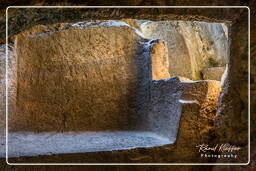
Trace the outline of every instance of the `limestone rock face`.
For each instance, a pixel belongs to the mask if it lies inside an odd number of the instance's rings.
[[[0,134],[4,133],[5,131],[6,111],[6,71],[6,44],[2,44],[1,46],[0,44],[0,131],[1,129]],[[16,59],[14,55],[13,44],[9,44],[8,49],[8,64],[7,62],[8,70],[8,110],[9,112],[13,112],[15,111],[16,93]]]
[[[217,115],[215,123],[217,136],[220,142],[227,142],[238,145],[243,146],[248,145],[248,115],[249,109],[248,105],[249,101],[248,86],[248,66],[248,46],[248,20],[246,20],[248,16],[245,12],[238,21],[232,26],[230,34],[232,38],[232,42],[230,52],[230,61],[227,74],[226,72],[227,77],[224,82],[222,87],[222,91],[219,100],[220,102],[218,108]],[[254,118],[255,104],[255,79],[252,79],[251,83],[252,87],[251,96],[251,124],[254,123],[255,124],[256,119]],[[255,134],[256,129],[252,127],[252,131],[251,135]],[[252,75],[255,75],[254,68],[256,67],[252,67]],[[251,61],[255,64],[255,60]],[[255,49],[254,52],[255,55]]]
[[[168,51],[167,45],[164,41],[160,40],[154,40],[149,43],[152,44],[151,49],[151,57],[152,75],[152,79],[158,80],[159,79],[169,78],[170,77],[168,69],[169,68]]]
[[[196,82],[186,82],[180,83],[184,86],[184,90],[180,98],[180,102],[182,105],[182,114],[180,120],[179,127],[179,131],[177,137],[175,154],[181,156],[179,160],[184,162],[189,159],[195,162],[207,162],[208,159],[204,159],[200,158],[200,154],[198,150],[197,146],[204,143],[211,144],[214,136],[214,119],[215,119],[219,95],[221,90],[219,81],[200,81]]]
[[[173,77],[168,79],[152,80],[150,91],[150,99],[149,111],[147,120],[143,117],[144,121],[141,125],[147,128],[147,131],[154,132],[162,136],[167,137],[176,143],[148,148],[147,147],[121,150],[100,152],[98,151],[80,154],[78,149],[75,154],[66,155],[57,153],[54,157],[58,162],[67,161],[75,162],[79,159],[84,162],[164,162],[168,163],[173,162],[210,162],[209,160],[200,158],[200,155],[197,148],[195,147],[201,143],[211,143],[213,134],[213,123],[215,115],[217,99],[220,88],[220,82],[216,81],[203,81],[195,82],[186,80],[186,82],[180,82],[181,78]],[[40,150],[36,150],[37,152],[45,148],[44,139],[50,142],[55,146],[53,151],[55,152],[59,149],[53,140],[58,136],[62,138],[61,134],[57,134],[52,132],[50,133],[34,133],[23,136],[22,143],[28,137],[35,137],[39,134],[38,138],[42,144],[40,144]],[[20,161],[52,161],[52,156],[32,157],[27,160],[26,158],[19,158]],[[72,142],[72,139],[77,139],[82,134],[72,132],[66,135],[68,139],[67,142]],[[15,138],[12,142],[13,144],[18,137],[18,133],[11,134]],[[29,139],[30,144],[33,139]],[[24,151],[28,151],[22,146]],[[49,146],[49,150],[54,146]],[[58,144],[63,144],[58,141]],[[13,161],[18,160],[14,158]],[[176,134],[178,134],[176,139]]]
[[[148,38],[158,38],[163,40],[167,42],[169,58],[169,70],[170,76],[179,76],[186,77],[193,80],[199,80],[203,79],[201,75],[203,69],[210,67],[225,66],[228,56],[228,48],[227,27],[220,23],[191,22],[181,21],[160,21],[154,22],[152,21],[148,21],[141,24],[141,30],[144,36]]]
[[[195,82],[184,77],[177,77],[162,79],[169,77],[168,68],[168,48],[166,42],[161,40],[150,40],[140,37],[133,28],[121,22],[106,21],[108,22],[91,23],[63,24],[53,27],[38,26],[16,37],[15,44],[16,55],[12,57],[14,64],[17,56],[17,67],[12,63],[12,69],[17,68],[17,79],[14,73],[11,77],[13,87],[17,87],[17,98],[15,92],[12,97],[16,103],[17,112],[11,110],[9,120],[9,127],[11,131],[77,131],[126,130],[145,129],[169,138],[170,142],[176,142],[175,145],[167,145],[146,150],[150,157],[155,156],[150,159],[146,158],[147,161],[159,158],[162,153],[168,153],[166,158],[158,161],[167,162],[197,162],[201,159],[195,146],[201,143],[211,142],[213,135],[213,123],[217,106],[217,101],[220,90],[220,81],[201,81]],[[127,162],[126,155],[131,157],[132,162],[137,162],[145,160],[140,154],[140,150],[126,150],[118,152],[116,156],[121,156],[123,162]],[[106,152],[104,158],[110,158],[114,154]],[[91,156],[97,156],[95,161],[99,160],[100,153],[96,152]]]
[[[0,106],[1,104],[0,109],[0,125],[1,133],[5,131],[3,131],[5,124],[5,64],[6,66],[5,59],[5,44],[4,44],[0,46]]]
[[[247,99],[248,92],[246,91],[248,82],[247,78],[248,72],[247,61],[248,44],[247,37],[247,9],[226,9],[222,8],[218,9],[179,9],[167,10],[167,15],[163,15],[162,9],[156,10],[152,8],[149,17],[159,20],[169,19],[172,20],[179,17],[185,20],[203,20],[211,22],[221,20],[231,21],[235,23],[233,35],[231,55],[232,66],[228,75],[229,80],[224,85],[230,88],[223,90],[223,105],[221,105],[220,120],[215,123],[219,123],[219,132],[220,136],[223,141],[236,141],[239,137],[244,135],[247,130],[247,122],[246,118],[248,110],[246,110],[248,104]],[[14,12],[10,14],[12,19],[11,27],[16,31],[12,35],[27,28],[40,23],[46,24],[57,22],[67,22],[84,19],[87,15],[89,19],[100,14],[102,18],[107,19],[114,17],[123,17],[146,18],[148,11],[144,12],[144,9],[135,9],[131,12],[122,13],[121,9],[116,9],[112,11],[108,9],[101,9],[97,11],[92,10],[88,12],[80,10],[80,11],[71,11],[49,10],[49,11],[38,9],[34,11],[30,9],[25,9],[20,12]],[[256,110],[256,94],[256,67],[251,67],[251,91],[252,95],[251,104],[251,125],[256,125],[256,120],[253,114]],[[184,2],[194,5],[198,5],[198,2],[186,1],[179,1],[171,2],[167,1],[151,2],[138,0],[131,3],[123,0],[121,5],[179,5]],[[178,169],[182,170],[186,167],[191,167],[185,170],[198,170],[202,169],[207,170],[211,169],[210,167],[200,168],[194,168],[198,166],[165,166],[154,167],[155,170],[173,170]],[[116,167],[115,166],[110,169],[117,170],[152,170],[153,166],[139,166],[129,167],[124,166]],[[43,158],[47,162],[56,161],[56,159],[64,159],[64,156],[43,156],[30,160],[33,162],[42,162]],[[256,48],[255,29],[251,29],[251,56],[255,56]],[[1,39],[4,43],[5,35],[5,9],[3,9],[1,15]],[[7,169],[19,169],[30,170],[31,166],[26,167],[14,166],[6,166],[5,160],[1,160],[0,168]],[[147,157],[148,152],[143,149],[138,151],[138,157],[133,160],[140,161],[138,158],[146,162],[150,161]],[[235,1],[235,5],[245,5],[250,6],[251,10],[255,10],[255,1]],[[216,170],[219,170],[219,167],[223,167],[223,170],[246,169],[250,169],[245,166],[216,166]],[[165,161],[165,155],[160,151],[155,151],[155,155],[160,154],[154,158],[160,161]],[[41,170],[56,170],[56,167],[43,166],[39,166],[34,169]],[[69,159],[75,158],[80,161],[85,158],[84,154],[72,155]],[[63,3],[39,1],[44,5],[63,5]],[[98,155],[92,155],[88,158],[108,158],[101,153],[104,157]],[[96,5],[95,2],[88,1],[80,5]],[[118,161],[121,157],[112,153],[110,156]],[[108,166],[96,167],[100,170],[110,170]],[[255,21],[256,17],[252,17],[251,28],[255,27]],[[248,140],[246,136],[238,141],[243,144]],[[85,166],[82,168],[89,170],[95,169],[94,166]],[[256,58],[251,58],[252,66],[256,64]],[[255,135],[256,129],[252,126],[251,135]],[[34,1],[29,1],[29,5],[39,5]],[[223,1],[223,5],[230,5],[230,1]],[[6,1],[5,6],[13,5],[10,1]],[[73,169],[81,169],[81,166],[74,166]],[[113,1],[107,1],[107,5],[112,5]],[[210,1],[214,5],[220,5],[215,1]],[[252,158],[254,165],[251,169],[255,168],[255,158]],[[69,168],[65,166],[60,167],[64,170]],[[206,5],[209,0],[201,3]],[[167,149],[165,154],[170,154]],[[67,5],[73,5],[70,1]],[[246,13],[246,17],[242,16]],[[20,162],[19,158],[16,162]],[[62,160],[65,162],[70,160]],[[240,20],[236,19],[243,18]],[[255,147],[255,145],[250,146]]]
[[[221,81],[222,76],[225,70],[225,67],[212,67],[204,69],[202,73],[203,73],[203,79],[206,80],[216,80]]]
[[[42,32],[40,27],[28,31],[16,37],[15,44],[18,62],[17,80],[18,84],[17,103],[17,113],[10,116],[11,121],[10,126],[12,130],[32,130],[43,131],[56,130],[60,131],[67,130],[88,130],[95,131],[99,130],[126,129],[134,129],[138,126],[135,124],[139,117],[143,116],[144,104],[148,104],[148,93],[150,76],[149,67],[150,63],[143,47],[143,42],[148,41],[141,37],[128,25],[122,22],[108,21],[107,22],[91,23],[81,23],[70,25],[66,25]],[[39,34],[36,30],[40,30]]]
[[[179,102],[180,97],[183,91],[183,88],[178,77],[171,77],[173,78],[157,80],[153,80],[151,84],[150,109],[148,114],[149,120],[148,118],[149,126],[147,127],[151,128],[152,131],[164,136],[170,138],[173,143],[174,141],[175,143],[178,130],[180,118],[181,116],[182,106]]]

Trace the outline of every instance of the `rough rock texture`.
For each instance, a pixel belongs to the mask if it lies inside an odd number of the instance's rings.
[[[6,94],[6,79],[5,81],[6,75],[6,44],[1,44],[0,47],[0,94],[0,124],[1,134],[0,132],[1,136],[5,131],[6,109],[6,98],[5,100]],[[8,108],[10,112],[14,111],[15,109],[16,103],[15,105],[16,99],[16,59],[14,55],[13,44],[9,44],[8,49],[8,102],[9,106]]]
[[[202,80],[202,71],[208,67],[225,66],[226,62],[228,58],[228,37],[227,28],[224,24],[220,23],[193,22],[183,21],[146,21],[141,24],[141,30],[144,36],[148,38],[157,38],[165,40],[167,42],[169,58],[169,72],[171,76],[180,76],[189,78],[193,80]]]
[[[226,119],[220,127],[225,128],[225,133],[236,136],[234,140],[243,134],[236,135],[240,128],[244,128],[248,126],[244,122],[236,123],[236,127],[232,127],[229,132],[227,129],[235,120],[239,121],[241,117],[246,116],[247,112],[242,112],[241,115],[233,115],[232,107],[240,103],[245,107],[248,104],[244,97],[248,92],[240,90],[247,89],[247,58],[242,58],[241,53],[247,53],[247,42],[246,38],[247,30],[243,28],[247,18],[238,19],[248,10],[244,8],[236,8],[206,9],[202,8],[198,9],[192,8],[178,9],[174,9],[142,9],[126,10],[118,9],[112,10],[106,9],[85,11],[87,10],[77,10],[75,13],[71,10],[60,9],[48,11],[39,9],[37,10],[25,9],[21,11],[15,11],[11,12],[12,23],[11,24],[14,29],[11,32],[12,35],[34,25],[40,24],[54,23],[72,21],[80,21],[86,19],[105,17],[105,19],[126,17],[142,19],[162,20],[167,19],[196,20],[212,22],[218,22],[235,23],[233,35],[235,35],[231,45],[235,44],[239,45],[231,48],[232,56],[231,54],[232,63],[236,63],[232,70],[226,77],[235,81],[225,84],[230,89],[223,91],[223,97],[228,96],[229,100],[235,98],[237,103],[228,104],[225,108],[227,108],[223,113]],[[217,0],[209,1],[186,0],[176,1],[153,1],[149,2],[144,0],[138,0],[130,2],[126,1],[97,1],[75,2],[71,0],[61,1],[38,1],[25,0],[21,1],[5,1],[1,4],[3,9],[9,5],[100,5],[173,5],[171,6],[180,5],[248,5],[251,9],[251,94],[252,92],[251,101],[251,135],[255,135],[256,118],[254,114],[256,110],[255,99],[256,76],[255,63],[256,48],[255,15],[255,1],[244,1],[240,0],[228,1],[221,1]],[[116,171],[125,170],[129,171],[154,170],[160,171],[179,170],[210,170],[212,166],[6,166],[5,160],[1,160],[0,168],[3,170],[70,170],[111,170]],[[2,9],[0,19],[1,41],[5,40],[5,10]],[[61,156],[42,157],[34,158],[34,161],[43,161],[41,160],[52,161],[62,158]],[[233,170],[239,166],[220,166],[225,170]],[[233,140],[230,137],[226,138],[225,134],[219,134],[223,141]],[[147,152],[142,149],[137,157],[147,156]],[[78,161],[83,161],[84,155],[74,158]],[[252,157],[251,167],[255,167],[255,159]],[[242,166],[240,170],[246,170],[251,169],[246,166]],[[234,110],[240,113],[241,104]],[[165,155],[160,155],[155,158],[160,159]],[[255,141],[255,136],[252,136],[252,141]],[[251,149],[255,151],[255,145]],[[112,155],[111,158],[119,157]],[[229,93],[234,90],[236,93]],[[160,152],[156,150],[154,154]],[[145,157],[144,160],[149,160]]]
[[[151,131],[156,132],[161,135],[165,136],[171,139],[172,142],[175,142],[178,130],[180,118],[181,116],[182,107],[180,103],[179,102],[180,97],[183,91],[183,87],[180,85],[180,81],[178,77],[173,77],[169,79],[153,80],[151,84],[150,109],[148,115],[149,129],[150,127]],[[163,125],[167,125],[164,128]]]
[[[1,44],[3,45],[0,45],[0,126],[1,132],[3,131],[5,124],[5,67],[6,63],[5,58],[5,44]]]
[[[202,73],[203,73],[203,79],[206,80],[216,80],[221,81],[222,76],[225,70],[225,67],[212,67],[204,69]]]
[[[49,24],[69,22],[77,22],[87,20],[97,19],[101,20],[116,19],[122,19],[129,18],[147,20],[147,19],[154,20],[190,20],[212,22],[224,22],[228,24],[237,19],[242,12],[246,10],[242,8],[202,8],[198,9],[190,8],[172,8],[171,10],[167,8],[163,8],[159,9],[155,8],[128,8],[130,9],[122,8],[118,8],[110,9],[106,8],[96,9],[75,9],[61,8],[53,10],[45,9],[20,9],[8,8],[9,20],[9,35],[11,36],[21,32],[36,25],[41,24]],[[5,20],[4,13],[0,19],[1,27],[0,38],[3,42],[5,38],[4,26]],[[2,10],[1,12],[6,12]],[[168,2],[171,4],[172,2]]]
[[[5,142],[6,114],[6,79],[5,81],[6,75],[6,45],[1,43],[0,48],[0,135],[1,139],[0,148],[1,153],[0,158],[4,158],[3,151],[5,151]],[[9,43],[8,50],[8,100],[8,108],[11,113],[15,110],[16,94],[16,59],[14,56],[13,45]]]
[[[218,101],[218,97],[220,93],[220,81],[199,81],[197,82],[182,82],[184,89],[179,101],[182,105],[182,113],[179,126],[179,131],[176,142],[177,149],[175,150],[175,154],[180,156],[180,162],[185,161],[189,158],[195,157],[194,162],[206,162],[208,159],[201,158],[196,147],[202,143],[211,144],[214,137],[214,121],[216,113]]]
[[[83,162],[176,162],[197,162],[201,160],[198,155],[194,146],[204,139],[206,143],[211,136],[212,118],[208,118],[204,115],[214,115],[214,112],[210,112],[216,110],[216,100],[218,95],[210,93],[209,94],[205,93],[207,89],[211,92],[219,92],[219,87],[214,84],[219,83],[213,81],[191,82],[187,79],[174,77],[169,79],[159,80],[155,80],[150,84],[151,104],[152,109],[151,109],[146,121],[148,130],[169,138],[169,141],[175,142],[176,138],[177,130],[180,121],[180,132],[178,137],[180,140],[176,142],[176,146],[170,145],[166,145],[161,147],[147,148],[148,149],[143,148],[141,149],[148,151],[146,156],[141,156],[140,149],[117,151],[115,155],[113,152],[95,152],[91,154],[87,153],[82,154],[56,155],[61,157],[54,162],[63,162],[63,160],[72,162],[76,162],[80,155],[86,155],[87,157],[83,159]],[[13,150],[18,147],[13,145],[21,138],[24,143],[20,143],[17,153],[19,150],[29,152],[26,148],[28,143],[33,143],[34,146],[41,150],[45,148],[49,150],[54,146],[54,150],[49,153],[62,153],[57,151],[64,147],[64,151],[69,149],[73,150],[77,150],[78,147],[71,146],[66,148],[61,143],[61,138],[57,139],[58,135],[54,136],[50,133],[45,135],[37,134],[29,135],[31,134],[14,133],[13,135],[10,131],[10,146]],[[189,100],[199,100],[194,109],[184,107],[181,122],[180,117],[181,107],[187,103],[190,104]],[[47,162],[53,156],[48,156],[49,158],[42,157],[26,159],[21,161],[36,161]],[[201,118],[202,125],[191,128],[190,122],[195,123],[198,118]],[[202,130],[205,130],[193,138],[190,136],[190,131],[197,132]],[[89,137],[83,137],[81,133],[77,135],[74,135],[73,139],[79,138],[80,140]],[[143,51],[143,56],[147,56],[152,51]],[[55,146],[51,145],[47,146],[47,142],[55,143]],[[38,136],[38,141],[33,141],[34,137]],[[159,157],[163,155],[167,157],[164,160]],[[105,160],[112,157],[117,158],[113,160]],[[67,136],[67,142],[72,140]],[[181,83],[180,80],[186,81],[186,83]],[[1,147],[2,155],[4,156],[3,149]],[[74,145],[79,145],[79,143],[71,143]],[[207,114],[204,109],[209,109]],[[136,135],[133,133],[130,139]],[[137,134],[138,137],[144,134]],[[106,135],[101,138],[108,138]],[[17,61],[12,56],[13,61]],[[168,127],[163,127],[163,125],[168,125]],[[14,161],[17,159],[12,159],[9,161]],[[208,160],[202,160],[202,162],[206,162]],[[195,118],[190,118],[194,116],[198,116]],[[117,136],[114,133],[112,137]],[[156,41],[154,45],[158,45]],[[4,136],[0,139],[4,140]],[[128,139],[124,141],[128,143]],[[184,157],[180,157],[181,153]],[[210,106],[214,109],[208,108]],[[55,138],[57,141],[53,142]],[[207,97],[201,97],[207,95]],[[188,116],[190,119],[186,119]],[[146,124],[140,124],[144,126]],[[117,146],[113,146],[115,149]],[[101,156],[100,158],[95,156]],[[4,144],[5,142],[0,141]],[[142,138],[141,140],[146,140]],[[17,155],[22,155],[21,153]]]
[[[18,66],[17,114],[10,115],[10,130],[48,131],[83,130],[91,131],[104,130],[114,130],[137,129],[136,121],[140,119],[143,115],[144,110],[143,105],[147,104],[149,84],[148,82],[150,78],[148,57],[143,56],[143,46],[141,42],[146,41],[134,32],[134,30],[124,23],[120,22],[109,21],[97,24],[89,23],[80,23],[71,25],[69,28],[61,28],[57,31],[51,31],[39,33],[24,33],[16,37],[15,46],[17,52]]]
[[[94,152],[95,154],[98,152],[108,152],[111,156],[111,152],[117,150],[127,150],[139,148],[149,148],[161,146],[172,143],[176,138],[170,139],[165,136],[165,137],[151,131],[109,131],[99,132],[101,131],[93,132],[83,132],[66,132],[62,133],[50,132],[39,133],[25,132],[19,133],[9,132],[8,137],[8,158],[27,157],[33,157],[43,155],[45,156],[50,155],[70,154],[89,153]],[[3,136],[0,136],[1,139],[0,158],[5,158],[5,149],[1,146],[5,144]]]
[[[152,79],[156,80],[161,79],[168,78],[170,77],[168,67],[169,69],[168,51],[167,45],[164,41],[160,40],[154,40],[149,43],[152,44],[153,44],[151,48],[151,57],[152,75]]]
[[[220,95],[219,103],[215,125],[217,134],[220,142],[227,142],[238,145],[243,146],[248,145],[248,43],[248,16],[246,11],[241,16],[239,20],[233,24],[230,30],[230,37],[232,37],[232,42],[230,52],[230,59],[228,63],[228,70],[226,78],[222,87],[221,97]],[[256,102],[252,101],[251,107]]]
[[[27,153],[36,153],[45,148],[47,152],[57,153],[54,155],[45,155],[36,157],[20,158],[11,158],[8,162],[61,162],[65,161],[72,162],[128,162],[138,163],[141,162],[161,162],[165,163],[176,162],[212,162],[212,160],[201,158],[197,148],[195,146],[202,142],[211,144],[214,117],[217,103],[217,98],[220,88],[220,83],[216,81],[184,82],[179,81],[180,78],[174,77],[164,80],[154,80],[151,93],[152,97],[151,99],[154,104],[149,117],[154,117],[156,120],[150,120],[149,124],[154,128],[153,132],[159,134],[154,141],[151,136],[147,137],[149,134],[131,134],[132,137],[127,136],[125,141],[120,141],[122,138],[123,132],[116,134],[113,132],[109,134],[104,133],[100,136],[94,137],[94,139],[102,139],[109,141],[116,136],[120,136],[117,140],[113,142],[111,148],[116,148],[118,144],[120,145],[125,142],[127,146],[131,137],[135,138],[133,143],[138,143],[142,145],[143,141],[138,141],[142,135],[150,142],[155,143],[163,142],[159,135],[168,136],[171,140],[171,133],[175,127],[179,124],[179,132],[175,145],[169,144],[157,147],[130,148],[126,150],[108,151],[80,153],[76,153],[78,148],[82,149],[86,144],[80,144],[82,139],[89,140],[93,133],[89,136],[79,133],[76,134],[72,133],[61,134],[51,133],[45,133],[23,134],[23,138],[17,133],[10,134],[14,139],[10,143],[14,146],[18,139],[25,143],[19,144],[16,153],[19,152],[21,156],[23,150]],[[65,143],[60,140],[66,136],[66,142],[73,142],[75,139],[77,142],[65,148]],[[169,132],[160,129],[165,122],[169,123]],[[32,148],[41,147],[37,150],[26,150],[26,144],[33,144]],[[63,148],[74,153],[68,154],[59,154]],[[178,112],[183,105],[182,116],[179,122],[179,117]],[[13,150],[18,146],[11,147],[12,155],[15,154]],[[162,125],[157,122],[157,120],[161,121]],[[49,143],[53,143],[53,145],[47,146]],[[38,141],[35,140],[38,135]],[[124,133],[129,135],[129,132]],[[175,112],[171,109],[177,110]],[[89,146],[93,149],[92,145]],[[97,143],[101,143],[99,140]],[[141,140],[146,140],[142,138]],[[117,144],[113,146],[116,142]]]
[[[89,22],[70,24],[62,24],[50,27],[38,26],[19,35],[15,39],[15,56],[17,60],[17,82],[16,86],[17,92],[12,98],[16,98],[14,109],[8,114],[10,151],[11,157],[49,154],[52,145],[57,147],[62,140],[58,138],[36,141],[36,137],[42,138],[40,134],[34,136],[27,132],[23,133],[12,133],[19,131],[41,132],[46,131],[97,131],[93,133],[84,133],[80,138],[87,142],[82,146],[74,142],[70,143],[80,147],[76,152],[68,148],[61,153],[83,152],[121,150],[142,147],[160,146],[175,143],[181,111],[181,106],[178,101],[181,91],[178,84],[179,79],[170,79],[170,84],[165,83],[165,88],[150,82],[154,79],[159,79],[169,77],[168,70],[168,52],[165,42],[158,40],[150,40],[140,37],[135,30],[122,22],[110,20],[105,22]],[[23,154],[26,148],[26,144],[30,144],[42,150],[37,153],[29,152]],[[94,138],[103,136],[101,144]],[[52,153],[60,153],[64,149],[59,149]],[[120,131],[128,130],[131,132],[121,134]],[[147,130],[155,133],[149,133],[137,130]],[[25,144],[25,147],[21,147],[17,144]],[[153,107],[150,114],[147,110]],[[55,144],[47,143],[48,141],[57,143]],[[101,131],[110,131],[114,131],[110,133]],[[64,139],[67,134],[62,134]],[[62,144],[61,147],[69,144]],[[2,157],[5,155],[2,150]],[[172,84],[173,80],[177,82]]]

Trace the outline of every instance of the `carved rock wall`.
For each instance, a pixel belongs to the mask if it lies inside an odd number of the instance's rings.
[[[143,116],[144,104],[147,104],[150,74],[148,57],[144,56],[143,48],[143,44],[146,40],[137,35],[134,30],[124,23],[120,22],[109,21],[100,23],[82,23],[70,25],[69,28],[58,27],[59,30],[34,33],[30,34],[36,30],[31,30],[16,37],[15,45],[17,56],[17,112],[10,116],[10,124],[11,130],[32,130],[43,131],[56,130],[61,131],[70,130],[87,130],[95,131],[99,130],[126,129],[134,129],[139,125],[134,125],[139,118]]]
[[[225,66],[226,62],[228,59],[229,46],[228,45],[228,34],[227,25],[220,23],[211,23],[191,21],[147,21],[141,22],[141,30],[144,36],[148,38],[158,38],[167,41],[169,64],[169,70],[170,76],[179,76],[186,77],[193,80],[203,80],[203,70],[210,67]],[[214,80],[216,79],[220,81],[220,77],[209,77],[212,75],[208,75],[207,79]],[[222,75],[223,71],[220,75]]]

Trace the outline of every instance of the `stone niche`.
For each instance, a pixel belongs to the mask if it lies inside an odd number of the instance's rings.
[[[125,18],[130,25],[138,29],[141,27],[132,18],[143,20],[148,19],[153,21],[178,20],[187,21],[222,22],[229,25],[229,39],[233,41],[230,45],[230,57],[228,57],[227,68],[225,71],[226,78],[222,87],[221,94],[219,98],[217,117],[213,126],[213,121],[209,115],[215,117],[217,107],[210,107],[215,106],[216,98],[219,88],[216,86],[218,82],[205,80],[192,82],[191,79],[180,77],[172,77],[168,79],[152,80],[151,89],[157,92],[158,88],[163,88],[161,92],[168,93],[171,87],[177,87],[173,84],[181,86],[182,91],[189,91],[180,97],[178,90],[175,94],[181,99],[179,101],[182,105],[182,109],[176,143],[159,146],[108,151],[84,153],[84,141],[83,137],[88,137],[88,131],[77,131],[73,132],[65,131],[58,132],[54,131],[49,132],[23,131],[24,132],[9,131],[9,149],[16,148],[11,152],[9,150],[9,162],[18,163],[24,162],[27,163],[65,163],[69,162],[84,163],[96,162],[107,163],[151,163],[155,162],[166,163],[204,163],[208,162],[227,163],[236,162],[244,164],[249,160],[247,153],[250,146],[247,146],[248,142],[248,87],[248,77],[251,78],[251,94],[255,95],[255,88],[256,72],[255,67],[251,67],[251,77],[248,74],[248,40],[248,23],[248,16],[256,6],[254,2],[247,2],[239,0],[235,4],[245,6],[240,8],[172,8],[171,10],[167,8],[131,8],[127,9],[121,8],[110,9],[106,8],[96,9],[67,9],[63,8],[59,9],[13,9],[9,8],[8,12],[9,20],[9,38],[18,34],[36,25],[41,24],[45,25],[55,23],[76,22],[94,19],[104,20],[113,19],[121,19]],[[241,155],[234,161],[228,159],[209,161],[209,159],[202,159],[198,154],[198,150],[194,148],[197,144],[202,142],[212,144],[227,142],[232,144],[242,146],[244,154]],[[10,46],[9,57],[11,65],[8,69],[10,75],[9,76],[9,105],[15,104],[16,96],[15,72],[16,68],[11,64],[17,62],[11,52],[15,53]],[[0,46],[0,74],[1,94],[0,98],[4,103],[4,84],[5,48],[5,44]],[[0,152],[1,168],[9,170],[16,169],[20,169],[20,166],[9,166],[5,167],[5,138],[3,133],[0,138]],[[171,166],[169,167],[156,167],[155,170],[168,170],[172,169],[185,170],[208,170],[212,168],[211,166],[189,166],[179,167]],[[251,154],[251,158],[250,166],[214,166],[213,170],[226,170],[253,169],[255,156]],[[0,43],[6,43],[5,38],[6,34],[5,29],[5,13],[3,9],[0,28]],[[143,167],[132,167],[114,166],[110,169],[117,170],[150,170],[153,166]],[[152,2],[138,1],[131,3],[119,4],[126,5],[158,5]],[[251,56],[255,55],[255,36],[251,36]],[[164,1],[159,1],[158,4],[176,6],[182,4],[183,1],[177,3]],[[93,170],[95,167],[79,166],[72,166],[73,169]],[[56,167],[42,166],[35,167],[34,169],[49,170],[56,170]],[[158,94],[155,94],[155,102],[163,103],[162,97],[167,96]],[[255,96],[251,96],[251,111],[255,111]],[[0,116],[0,129],[5,123],[5,116],[3,112]],[[65,5],[53,3],[42,2],[42,5]],[[113,141],[112,136],[107,137],[111,137],[108,142],[113,142],[115,146],[121,142]],[[102,141],[103,134],[92,139]],[[213,69],[205,69],[207,79],[208,72],[214,73]],[[255,115],[251,115],[251,123],[255,123]],[[218,65],[212,60],[213,67],[224,67]],[[82,3],[79,5],[97,5],[93,3]],[[251,136],[255,132],[255,128],[251,126]],[[104,170],[109,170],[110,166],[98,168]],[[9,116],[11,114],[14,107],[9,107]],[[255,64],[255,58],[251,58],[251,65]],[[230,6],[229,2],[225,1],[222,5]],[[215,1],[210,1],[214,5],[221,5]],[[70,167],[63,166],[62,170],[70,169]],[[1,112],[6,111],[3,103]],[[33,157],[26,157],[32,155],[29,149],[34,152]],[[31,170],[31,166],[28,166],[23,169]],[[201,74],[201,78],[205,79],[204,74]],[[1,133],[6,130],[3,126]],[[190,1],[192,5],[199,5]],[[254,22],[255,17],[250,18]],[[251,21],[251,27],[255,23]],[[252,142],[251,147],[256,146]],[[256,150],[251,149],[252,154]],[[255,34],[252,29],[251,35]],[[165,116],[160,120],[165,120]],[[125,131],[121,131],[123,136]],[[251,141],[255,141],[252,136]],[[38,152],[34,149],[42,150]],[[11,154],[15,154],[12,159]],[[32,2],[31,5],[37,5]],[[154,110],[157,111],[156,105]],[[157,113],[154,117],[158,117]],[[69,139],[66,135],[70,135]],[[66,5],[73,5],[69,3]]]
[[[12,62],[9,79],[9,108],[8,123],[9,135],[8,139],[9,149],[9,157],[13,158],[25,156],[42,156],[85,153],[84,162],[142,162],[140,150],[145,149],[151,158],[147,158],[146,162],[166,162],[181,161],[193,162],[202,160],[196,157],[199,151],[194,147],[201,143],[211,143],[214,132],[214,122],[220,90],[220,78],[215,76],[216,80],[211,80],[212,76],[207,71],[207,80],[198,81],[199,77],[194,76],[210,67],[223,67],[225,63],[226,53],[221,52],[223,56],[217,58],[215,50],[210,57],[202,52],[200,60],[214,58],[218,66],[199,63],[196,61],[192,63],[196,56],[190,49],[185,50],[186,55],[182,55],[183,46],[187,46],[185,39],[189,30],[184,31],[184,35],[180,35],[170,23],[185,25],[182,21],[166,21],[166,28],[172,37],[178,34],[179,38],[170,39],[163,37],[155,27],[163,29],[162,22],[157,23],[141,20],[109,20],[91,22],[67,23],[48,25],[37,25],[15,36],[13,48],[9,50],[9,58]],[[163,151],[169,152],[164,161],[157,160]],[[179,26],[179,29],[187,29],[193,26],[193,21],[184,26]],[[63,160],[71,162],[78,162],[71,156]],[[0,157],[4,157],[4,149],[0,148]],[[208,39],[201,37],[201,46]],[[199,69],[195,69],[194,63],[203,66]],[[126,157],[132,155],[136,156],[131,159]],[[181,57],[175,61],[174,56]],[[218,24],[218,29],[222,28],[221,24]],[[172,67],[174,63],[180,66]],[[180,68],[183,72],[176,72]],[[188,68],[189,72],[183,71]],[[153,30],[157,31],[153,35]],[[115,155],[113,151],[118,151]],[[181,60],[184,56],[188,57]],[[223,71],[218,75],[222,75]]]
[[[50,26],[37,26],[16,36],[14,43],[14,47],[16,62],[16,74],[11,79],[16,82],[15,102],[10,102],[11,108],[9,116],[9,153],[10,157],[43,155],[51,153],[64,153],[107,151],[145,147],[160,146],[175,143],[178,126],[178,119],[181,111],[179,106],[172,127],[160,119],[156,120],[161,128],[155,131],[155,126],[151,120],[155,118],[150,116],[150,93],[152,78],[169,78],[167,48],[165,41],[144,38],[133,28],[124,22],[108,20],[110,21],[85,22],[70,24],[61,24]],[[165,110],[171,118],[172,107]],[[58,146],[56,150],[51,151],[52,146]],[[174,99],[173,105],[180,106]],[[151,70],[152,66],[157,66],[157,69]],[[35,148],[28,149],[32,143]],[[44,138],[50,134],[50,138]],[[161,117],[161,112],[157,117]]]

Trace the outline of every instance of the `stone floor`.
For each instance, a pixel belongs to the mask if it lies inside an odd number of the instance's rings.
[[[56,133],[52,132],[42,133],[31,133],[27,132],[13,133],[8,134],[8,156],[11,157],[29,156],[50,155],[54,154],[75,153],[91,152],[104,151],[121,150],[137,148],[142,147],[151,147],[160,146],[168,144],[173,144],[175,140],[170,139],[160,136],[155,133],[151,132],[127,131],[116,131],[112,132],[78,132]],[[0,158],[5,158],[5,148],[0,148]],[[5,146],[5,137],[1,135],[0,142],[1,146]]]

